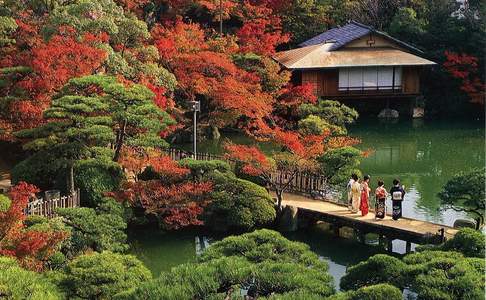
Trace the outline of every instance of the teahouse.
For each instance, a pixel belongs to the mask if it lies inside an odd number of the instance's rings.
[[[371,27],[353,21],[344,26],[331,29],[302,43],[295,49],[276,53],[274,59],[286,68],[292,71],[294,84],[301,84],[310,83],[313,87],[316,95],[328,99],[350,101],[356,106],[368,99],[383,100],[374,103],[380,103],[381,109],[385,105],[392,107],[400,105],[409,109],[413,106],[415,100],[420,94],[420,71],[423,66],[433,65],[436,63],[421,57],[422,51],[383,32],[376,30]]]

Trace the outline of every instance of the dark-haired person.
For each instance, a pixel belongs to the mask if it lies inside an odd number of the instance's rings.
[[[392,198],[392,216],[393,220],[397,220],[402,217],[402,204],[404,197],[405,193],[404,186],[400,186],[400,182],[398,179],[394,179],[393,182],[393,186],[390,190],[390,194]]]
[[[388,194],[384,186],[384,182],[381,180],[378,181],[378,186],[375,191],[375,219],[382,219],[385,217],[386,213],[386,208],[385,201]]]
[[[371,190],[369,187],[370,176],[369,175],[365,175],[363,179],[363,181],[361,185],[361,198],[360,209],[362,216],[366,216],[368,214],[369,208],[369,194]]]
[[[353,174],[354,183],[353,183],[351,187],[352,201],[352,211],[353,213],[357,213],[359,209],[360,204],[361,192],[361,184],[360,184],[358,176],[355,174]]]
[[[347,189],[348,205],[348,209],[351,210],[352,210],[352,186],[357,179],[358,179],[357,175],[353,173],[350,178],[347,185]]]

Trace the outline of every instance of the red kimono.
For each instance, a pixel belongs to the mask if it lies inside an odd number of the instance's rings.
[[[369,188],[367,183],[363,181],[362,185],[361,198],[360,209],[362,216],[366,216],[368,214],[369,208],[368,202],[369,194]]]

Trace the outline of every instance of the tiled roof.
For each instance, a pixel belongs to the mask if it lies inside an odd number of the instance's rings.
[[[355,22],[351,22],[344,26],[331,29],[308,40],[298,45],[301,47],[303,47],[320,44],[333,41],[334,43],[330,50],[331,51],[337,49],[346,44],[367,34],[371,32],[370,28]]]
[[[304,47],[313,45],[322,44],[328,42],[333,42],[332,47],[330,47],[329,51],[333,51],[338,49],[352,41],[362,37],[370,33],[371,32],[381,36],[392,41],[413,52],[422,53],[422,51],[411,45],[390,36],[384,32],[376,30],[369,26],[360,23],[355,21],[351,21],[351,22],[344,26],[331,29],[310,39],[299,44],[300,47]]]

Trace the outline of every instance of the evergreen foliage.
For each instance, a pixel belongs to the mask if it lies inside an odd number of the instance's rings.
[[[68,264],[62,276],[61,285],[69,298],[102,299],[113,298],[116,294],[121,293],[140,285],[152,278],[151,274],[147,268],[137,259],[131,255],[125,255],[113,253],[106,251],[105,252],[82,255],[76,258]]]
[[[53,300],[58,299],[63,299],[62,294],[57,287],[42,275],[35,272],[26,270],[20,267],[15,259],[8,257],[0,256],[0,294],[2,298],[9,299]]]
[[[361,263],[348,269],[346,275],[342,278],[341,287],[346,290],[351,289],[358,289],[373,284],[384,283],[394,285],[400,289],[407,288],[418,294],[418,299],[422,300],[480,299],[484,296],[484,274],[485,264],[483,258],[468,258],[457,252],[432,251],[427,250],[422,252],[406,255],[403,260],[385,255],[376,255]]]
[[[438,195],[442,202],[446,208],[451,208],[457,211],[464,211],[473,214],[477,219],[477,228],[484,223],[484,215],[486,207],[485,181],[486,175],[485,176],[486,169],[482,169],[474,170],[470,172],[463,172],[455,176],[445,184],[442,191]]]
[[[225,174],[217,173],[211,177],[214,187],[210,194],[211,202],[205,209],[203,216],[204,224],[215,231],[239,230],[248,231],[271,224],[276,217],[276,213],[273,201],[268,192],[262,187],[254,183],[241,179],[237,178],[232,174]]]
[[[65,251],[68,256],[72,257],[89,250],[101,252],[105,250],[115,252],[124,252],[129,248],[126,242],[127,236],[125,232],[127,226],[124,209],[121,204],[110,198],[104,198],[100,205],[97,209],[83,207],[79,208],[58,208],[57,213],[63,217],[63,221],[71,230],[71,234],[70,243]]]
[[[202,254],[196,263],[190,263],[173,268],[170,272],[164,273],[157,279],[147,283],[123,295],[122,299],[184,299],[199,298],[218,299],[228,297],[237,296],[239,289],[244,289],[248,291],[248,295],[261,297],[274,296],[287,293],[313,295],[323,298],[329,296],[334,293],[331,276],[327,273],[327,264],[310,251],[307,245],[287,240],[278,233],[268,230],[261,230],[250,233],[226,238],[219,242],[215,243]]]

